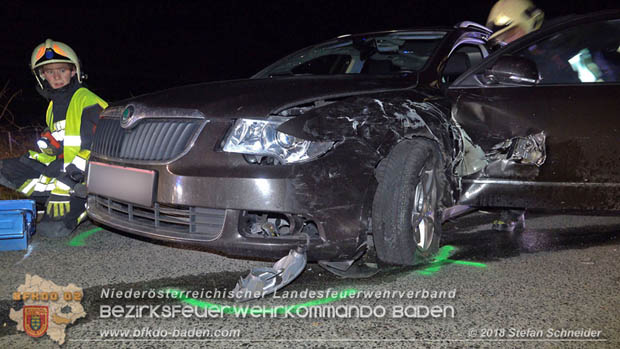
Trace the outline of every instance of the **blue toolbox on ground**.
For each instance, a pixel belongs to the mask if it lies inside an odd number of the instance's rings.
[[[30,240],[35,231],[36,217],[36,205],[34,200],[2,200],[0,203],[0,251],[19,250],[27,249]]]

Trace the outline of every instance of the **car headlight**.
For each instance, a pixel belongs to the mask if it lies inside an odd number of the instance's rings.
[[[333,147],[334,142],[317,142],[301,139],[285,133],[276,130],[287,119],[277,119],[264,120],[252,119],[238,119],[233,126],[223,143],[223,151],[228,152],[259,156],[273,157],[280,163],[285,164],[309,161],[314,159],[324,154]]]

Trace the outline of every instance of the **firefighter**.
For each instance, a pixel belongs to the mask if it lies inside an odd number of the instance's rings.
[[[19,158],[0,160],[0,184],[18,191],[45,206],[45,217],[37,228],[37,233],[49,236],[65,236],[72,232],[78,224],[86,218],[84,194],[81,190],[94,133],[100,112],[108,106],[106,102],[82,85],[85,78],[78,57],[72,48],[61,42],[49,39],[37,46],[32,53],[30,67],[37,82],[37,91],[50,102],[46,112],[46,129],[36,143],[40,151],[31,151]]]
[[[494,32],[490,37],[491,45],[495,45],[503,46],[529,33],[539,29],[542,25],[544,18],[544,12],[536,7],[530,0],[499,0],[492,8],[488,17],[486,26]]]

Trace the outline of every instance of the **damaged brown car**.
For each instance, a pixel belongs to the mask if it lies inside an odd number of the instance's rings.
[[[321,261],[343,271],[367,249],[367,235],[372,235],[380,261],[408,266],[426,261],[439,247],[442,221],[471,209],[584,210],[602,212],[620,212],[619,127],[617,112],[620,108],[620,23],[618,11],[562,20],[489,55],[486,43],[489,30],[468,21],[451,28],[428,28],[343,36],[299,51],[264,69],[250,79],[199,84],[136,97],[114,104],[103,112],[97,131],[88,173],[88,211],[90,218],[113,228],[156,239],[196,244],[229,256],[276,259],[301,246],[309,261]]]

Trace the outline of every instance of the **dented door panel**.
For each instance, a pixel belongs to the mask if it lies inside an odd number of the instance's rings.
[[[475,143],[488,153],[497,142],[544,131],[546,138],[546,161],[538,168],[531,165],[515,164],[504,166],[489,167],[485,173],[479,173],[463,179],[464,191],[461,203],[489,206],[524,207],[543,209],[585,209],[616,210],[620,209],[617,199],[620,195],[620,176],[618,164],[620,160],[620,133],[616,113],[620,108],[620,85],[614,84],[589,85],[517,87],[493,87],[461,90],[458,95],[452,90],[455,101],[453,116]],[[610,94],[618,97],[610,98]]]

